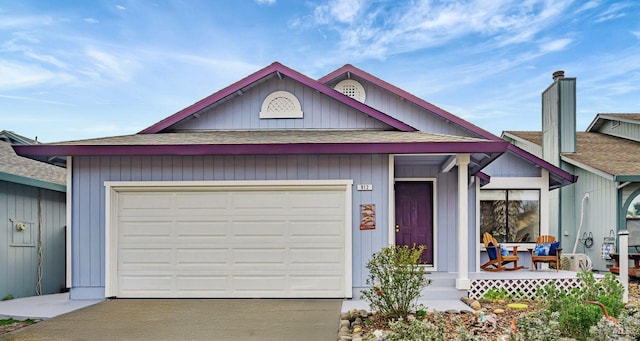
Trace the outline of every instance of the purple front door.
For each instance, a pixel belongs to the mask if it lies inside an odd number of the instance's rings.
[[[423,262],[427,264],[433,264],[433,193],[432,182],[395,182],[395,201],[396,233],[395,235],[396,245],[425,245],[426,249],[422,256]]]

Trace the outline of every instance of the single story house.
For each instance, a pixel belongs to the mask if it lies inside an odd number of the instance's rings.
[[[71,209],[72,298],[140,297],[357,297],[367,281],[366,264],[373,253],[388,245],[427,245],[423,260],[430,271],[456,273],[455,286],[462,291],[470,287],[469,273],[479,271],[481,254],[480,221],[495,221],[495,236],[507,244],[529,243],[549,231],[547,201],[551,190],[576,182],[575,176],[438,107],[349,64],[316,80],[276,62],[152,125],[137,134],[30,146],[14,146],[18,154],[29,157],[66,156],[70,173]],[[496,205],[507,203],[511,209],[500,214],[480,208],[480,200]]]
[[[65,289],[66,243],[66,170],[61,167],[16,155],[11,145],[30,145],[38,142],[9,131],[2,130],[0,136],[0,299],[25,297],[37,295],[57,293]]]
[[[565,253],[580,253],[587,254],[595,270],[606,271],[613,263],[608,256],[607,249],[611,247],[611,236],[615,241],[618,231],[630,228],[630,245],[640,245],[640,209],[640,188],[640,113],[610,113],[598,114],[584,132],[576,132],[576,79],[557,73],[554,81],[543,93],[543,131],[504,131],[502,137],[513,144],[579,177],[580,181],[554,192],[550,201],[551,220],[550,225],[552,234],[560,236]],[[638,252],[634,247],[630,252]]]

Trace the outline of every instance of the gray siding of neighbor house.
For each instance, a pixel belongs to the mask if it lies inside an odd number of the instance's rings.
[[[607,271],[606,263],[602,258],[600,253],[604,237],[609,236],[611,230],[617,233],[616,207],[617,197],[616,184],[612,181],[576,167],[573,173],[579,177],[579,181],[573,185],[571,189],[563,189],[561,196],[561,225],[563,253],[572,253],[576,238],[583,238],[591,233],[593,237],[593,247],[587,248],[579,242],[575,253],[585,253],[592,259],[594,269]],[[581,232],[578,236],[581,214],[581,205],[585,193],[589,193],[589,197],[585,202],[583,225]],[[565,231],[569,232],[569,236],[564,236]]]
[[[607,120],[606,122],[598,131],[605,134],[622,138],[630,139],[631,140],[640,141],[640,124],[633,124],[626,122]],[[613,122],[619,122],[618,126],[614,126]]]
[[[194,181],[217,180],[290,180],[341,179],[354,179],[352,228],[353,244],[353,287],[364,286],[367,274],[364,266],[372,254],[388,244],[388,155],[321,155],[300,156],[192,156],[140,157],[78,157],[73,160],[72,266],[73,272],[72,298],[104,298],[105,268],[104,252],[105,216],[105,181]],[[376,230],[359,231],[359,204],[376,204]],[[373,191],[355,191],[356,184],[373,184]]]
[[[446,121],[445,119],[398,96],[384,89],[353,76],[353,78],[362,84],[366,92],[366,97],[365,104],[382,112],[389,113],[401,121],[421,131],[433,133],[461,136],[478,137],[478,136],[459,126]]]
[[[42,277],[41,282],[42,294],[58,293],[65,288],[65,235],[66,213],[66,195],[63,193],[4,181],[0,181],[0,299],[10,294],[16,298],[36,295],[38,260],[39,221],[42,221]],[[15,223],[24,223],[27,228],[23,231],[18,231]],[[39,220],[39,205],[41,218]]]
[[[313,89],[288,78],[280,79],[275,77],[256,87],[252,88],[234,100],[227,101],[206,111],[202,112],[199,118],[195,118],[176,125],[174,130],[239,130],[309,129],[382,129],[387,130],[392,128],[379,121],[348,107],[343,104],[320,93]],[[300,102],[304,117],[291,119],[260,119],[259,115],[263,101],[271,93],[279,90],[288,91],[294,94]]]

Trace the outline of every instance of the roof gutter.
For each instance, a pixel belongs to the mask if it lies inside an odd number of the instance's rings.
[[[179,144],[163,145],[46,145],[12,146],[18,155],[27,157],[57,155],[80,156],[143,155],[285,155],[308,154],[406,154],[425,153],[440,154],[463,153],[504,153],[510,143],[501,140],[499,141],[465,142],[406,142],[390,143],[386,142],[360,143],[317,143],[243,144],[193,144],[183,145]]]

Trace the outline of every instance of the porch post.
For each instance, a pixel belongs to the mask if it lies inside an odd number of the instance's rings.
[[[468,180],[469,176],[468,171],[468,167],[470,160],[470,154],[457,154],[458,178],[458,229],[457,233],[458,259],[458,276],[456,280],[456,288],[462,290],[466,290],[470,289],[470,283],[468,266],[469,258],[469,245],[468,241],[469,237],[468,224]]]

